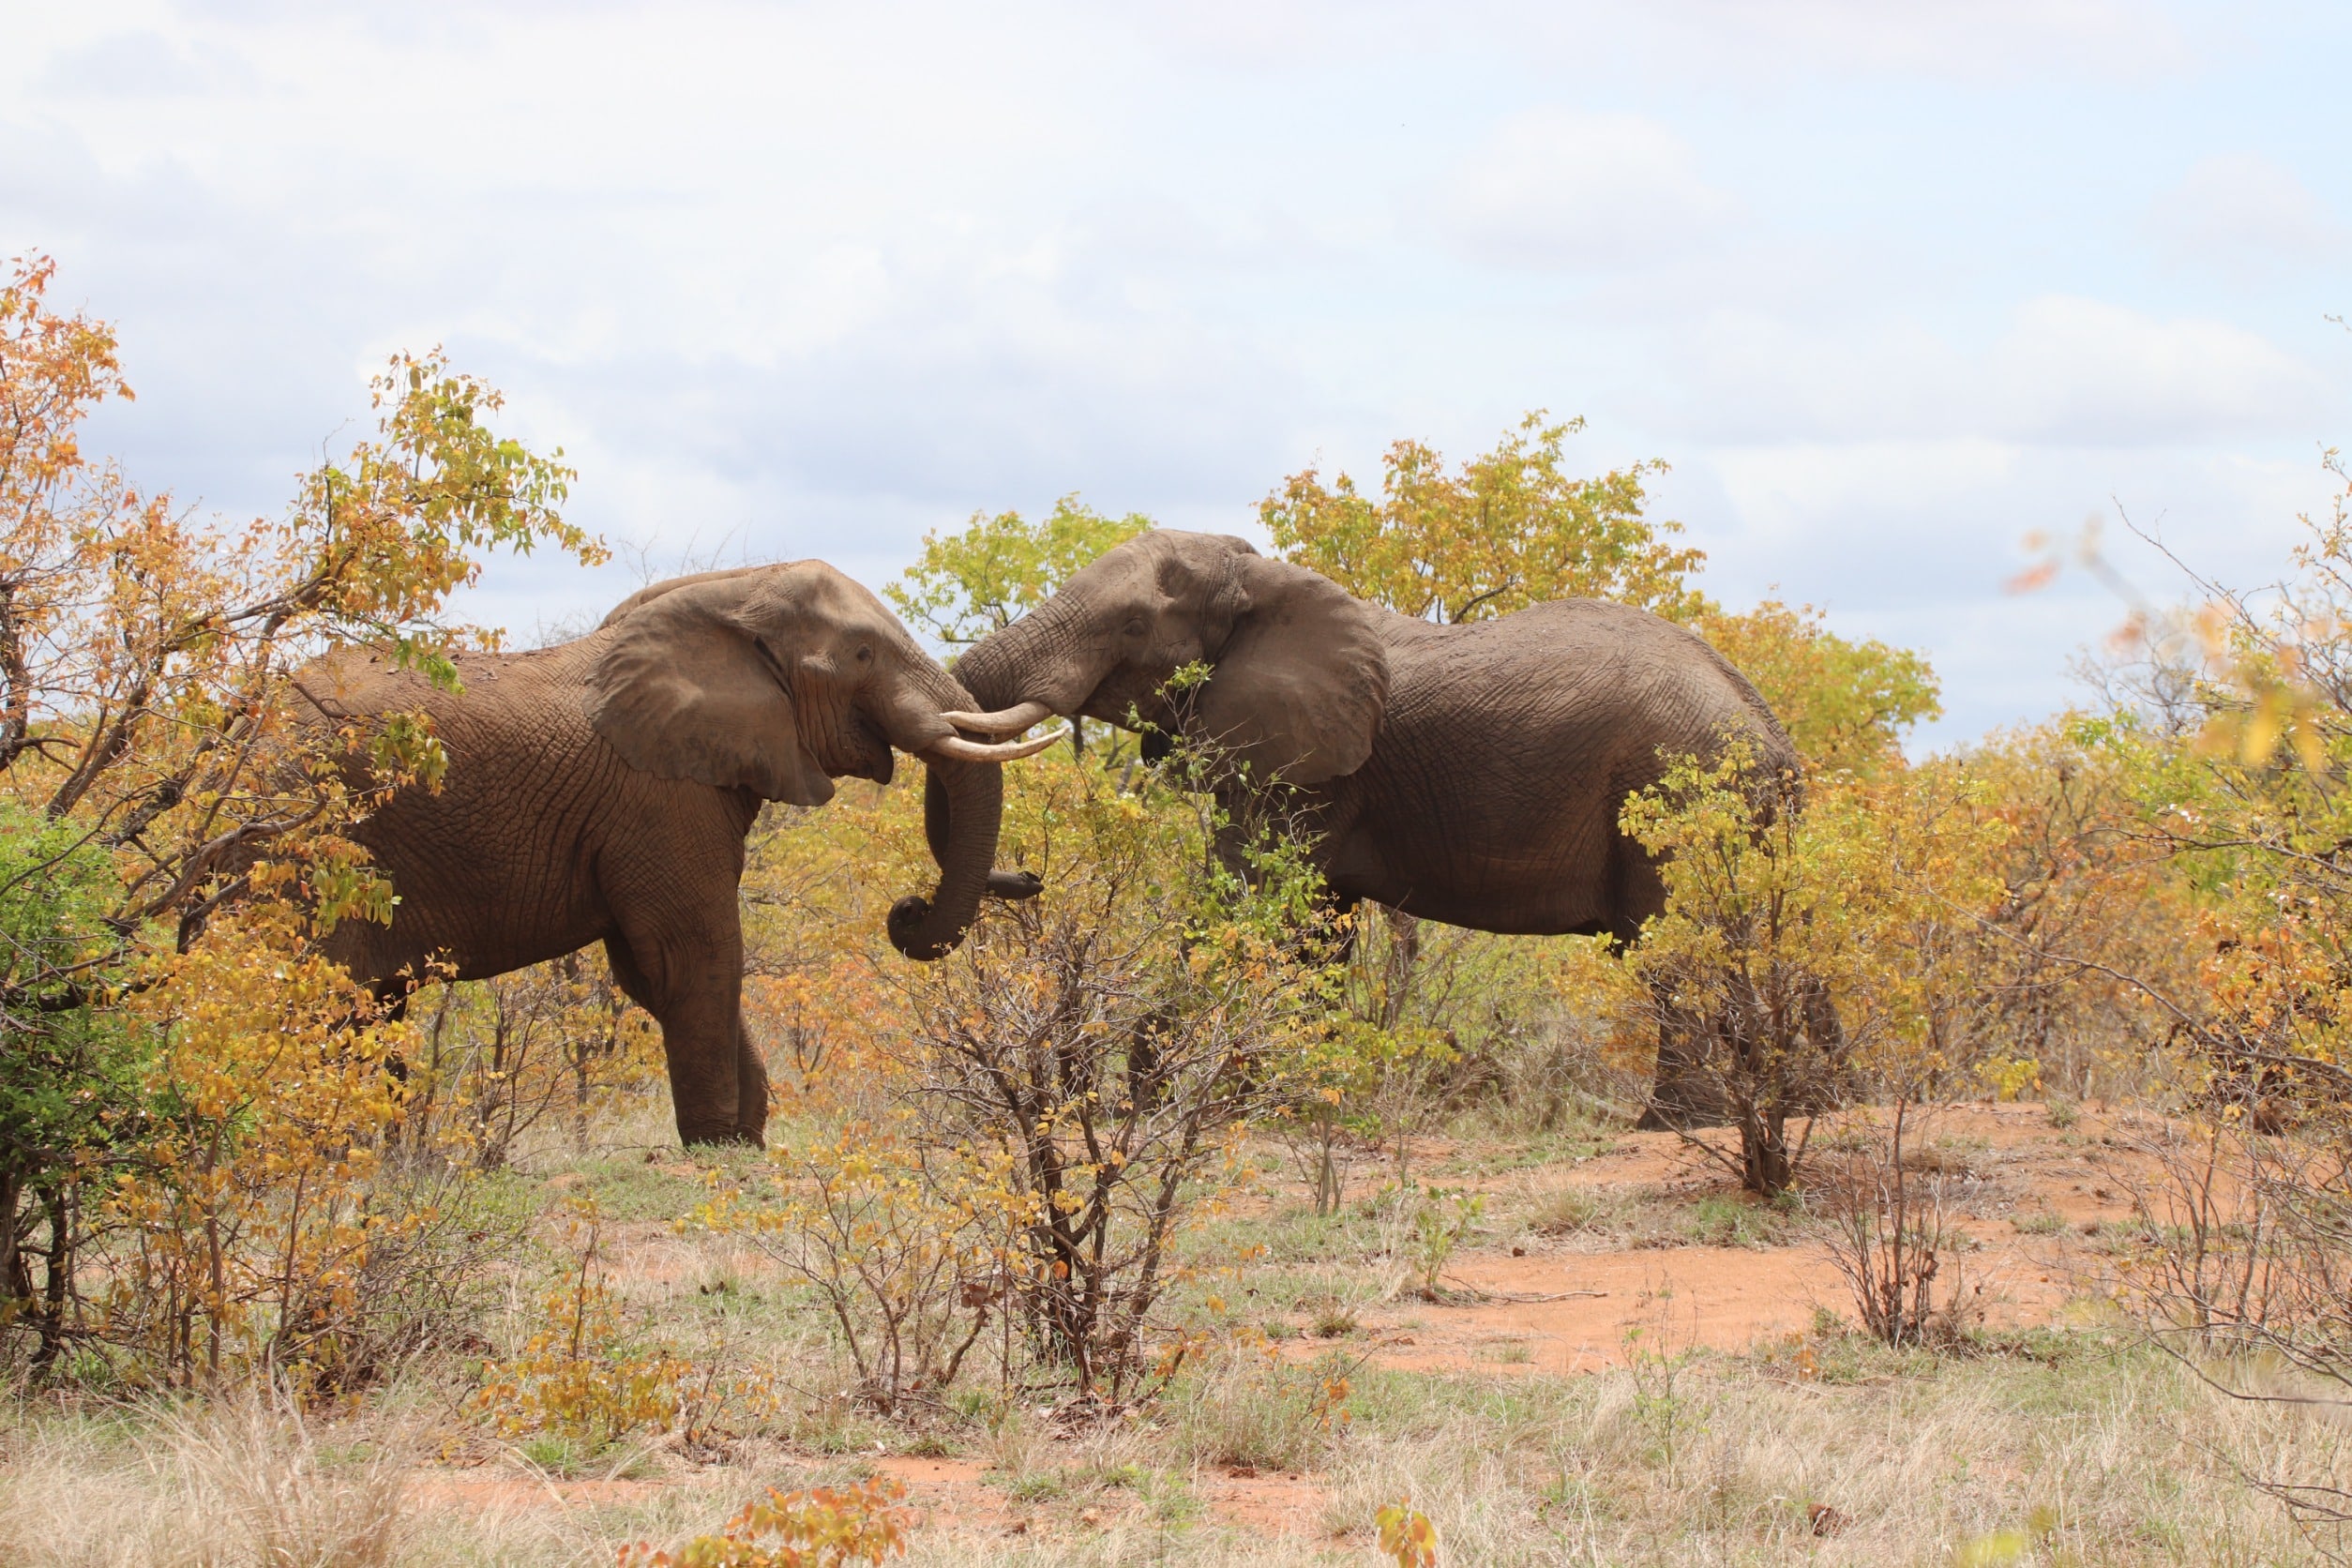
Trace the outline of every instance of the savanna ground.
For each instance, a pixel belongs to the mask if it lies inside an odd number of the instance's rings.
[[[1377,1509],[1404,1496],[1433,1520],[1446,1562],[2254,1562],[2304,1560],[2312,1547],[2277,1506],[2239,1483],[2291,1450],[2302,1473],[2345,1474],[2341,1424],[2324,1413],[2232,1401],[2131,1332],[2113,1310],[2111,1257],[2143,1229],[2132,1195],[2148,1177],[2145,1118],[2060,1104],[1960,1105],[1938,1111],[1912,1158],[1957,1217],[1972,1322],[1942,1349],[1891,1350],[1851,1331],[1852,1300],[1797,1196],[1761,1204],[1674,1136],[1571,1122],[1536,1134],[1470,1117],[1412,1149],[1421,1178],[1485,1202],[1422,1290],[1430,1246],[1388,1200],[1389,1156],[1362,1153],[1339,1214],[1319,1217],[1275,1167],[1186,1237],[1197,1309],[1221,1322],[1220,1339],[1153,1410],[1107,1423],[998,1396],[984,1377],[922,1420],[861,1414],[825,1309],[739,1239],[677,1223],[754,1157],[703,1164],[662,1144],[658,1106],[611,1127],[587,1157],[551,1144],[501,1178],[498,1202],[535,1211],[542,1242],[560,1252],[565,1208],[596,1198],[613,1289],[635,1309],[727,1364],[774,1378],[770,1408],[722,1436],[619,1441],[591,1455],[544,1439],[504,1440],[465,1412],[475,1385],[461,1357],[416,1366],[358,1406],[287,1414],[251,1400],[211,1407],[21,1398],[0,1435],[0,1560],[22,1563],[337,1561],[330,1536],[385,1531],[396,1563],[608,1563],[624,1543],[708,1532],[761,1492],[886,1476],[906,1485],[912,1563],[1374,1562]],[[518,1342],[545,1259],[512,1259],[490,1336]]]

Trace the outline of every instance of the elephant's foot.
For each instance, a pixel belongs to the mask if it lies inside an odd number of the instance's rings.
[[[686,1147],[705,1146],[735,1147],[747,1146],[758,1148],[764,1146],[763,1128],[741,1126],[731,1123],[681,1123],[679,1128],[681,1141]]]

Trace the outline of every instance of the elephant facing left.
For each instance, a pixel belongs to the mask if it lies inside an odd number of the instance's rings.
[[[455,694],[364,650],[328,656],[295,674],[300,722],[360,735],[387,714],[427,712],[448,760],[439,789],[403,786],[352,832],[391,881],[396,902],[389,925],[347,917],[327,936],[326,952],[385,999],[399,999],[437,962],[461,979],[490,977],[603,942],[618,985],[659,1021],[679,1134],[686,1143],[761,1142],[768,1106],[766,1072],[741,1019],[742,942],[737,895],[747,835],[763,801],[822,806],[841,776],[890,781],[894,747],[923,759],[930,772],[925,825],[940,878],[931,896],[901,897],[887,918],[892,942],[911,958],[938,958],[958,944],[983,897],[1023,897],[1038,890],[1036,878],[992,870],[1002,813],[1001,764],[1051,743],[983,745],[961,736],[948,716],[976,705],[873,595],[824,563],[802,562],[693,575],[651,585],[619,605],[590,636],[535,652],[460,656]]]

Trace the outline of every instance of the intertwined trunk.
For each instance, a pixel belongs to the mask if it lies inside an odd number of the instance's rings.
[[[1080,613],[1063,598],[1050,599],[1021,619],[988,636],[958,657],[954,668],[954,680],[970,691],[976,704],[983,709],[1004,709],[1025,701],[1042,701],[1059,715],[1073,716],[1109,670],[1108,651],[1095,647]]]
[[[941,873],[932,894],[900,898],[889,912],[886,928],[899,953],[919,960],[935,959],[955,949],[970,927],[989,883],[1002,820],[1002,772],[1000,764],[926,756],[925,824],[927,844]],[[942,674],[916,682],[900,711],[883,717],[893,744],[909,752],[922,753],[937,737],[937,714],[973,706],[974,698]]]

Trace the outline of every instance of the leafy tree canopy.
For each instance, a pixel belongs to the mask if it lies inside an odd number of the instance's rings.
[[[1152,520],[1137,512],[1114,519],[1087,507],[1075,493],[1062,497],[1048,516],[1033,523],[1014,510],[991,516],[977,512],[958,533],[927,533],[919,560],[883,594],[899,611],[950,647],[966,646],[1014,621],[1043,601],[1072,574],[1106,551],[1153,526]]]
[[[0,267],[0,1328],[32,1324],[44,1365],[83,1332],[82,1265],[116,1270],[105,1334],[173,1381],[211,1378],[261,1355],[283,1368],[349,1304],[373,1232],[354,1218],[403,1092],[380,1067],[402,1030],[319,954],[315,938],[343,916],[389,919],[394,890],[343,830],[403,778],[436,779],[446,760],[421,714],[330,736],[294,725],[294,672],[339,643],[369,643],[454,688],[456,652],[497,640],[448,618],[448,600],[492,550],[545,547],[595,562],[603,547],[560,516],[571,470],[495,430],[500,395],[435,354],[395,355],[372,386],[376,428],[306,475],[284,514],[234,527],[135,488],[118,466],[82,450],[83,423],[103,400],[128,396],[109,324],[47,304],[54,265],[38,255]],[[100,1261],[79,1250],[95,1228],[135,1226],[138,1248]],[[46,1283],[35,1293],[23,1244],[37,1224],[47,1228]]]
[[[71,1164],[129,1128],[138,1112],[138,1033],[122,1016],[84,1004],[115,978],[118,940],[105,923],[119,892],[110,854],[75,822],[56,822],[0,797],[0,1191],[8,1195],[7,1218],[13,1221],[15,1196],[27,1180]]]
[[[1413,617],[1449,624],[1497,616],[1545,600],[1582,596],[1612,599],[1687,622],[1710,606],[1687,580],[1703,567],[1703,551],[1675,542],[1681,524],[1646,519],[1644,480],[1665,465],[1647,461],[1586,479],[1567,473],[1564,442],[1583,427],[1580,419],[1557,424],[1536,410],[1489,451],[1454,469],[1427,444],[1402,439],[1388,449],[1380,498],[1364,495],[1346,473],[1327,486],[1314,468],[1292,475],[1259,505],[1261,519],[1284,557],[1329,576],[1352,594]]]
[[[1757,686],[1811,767],[1868,773],[1898,756],[1901,737],[1912,725],[1941,714],[1938,684],[1924,656],[1871,640],[1848,641],[1826,629],[1819,611],[1769,599],[1742,614],[1712,611],[1698,618],[1695,628]]]

